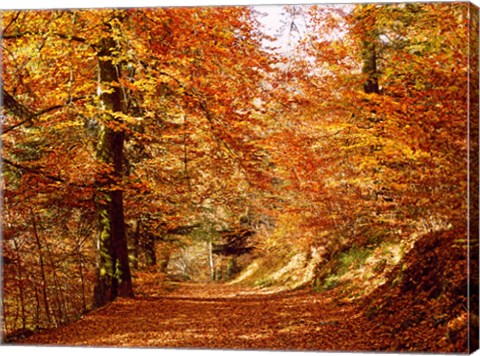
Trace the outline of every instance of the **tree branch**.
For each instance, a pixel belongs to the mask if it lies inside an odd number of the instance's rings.
[[[3,157],[2,160],[5,163],[19,170],[24,171],[38,175],[39,175],[53,181],[65,183],[63,179],[59,177],[46,174],[45,174],[39,170],[31,167],[24,166],[20,164],[10,161],[10,160]]]
[[[16,39],[21,38],[28,35],[42,35],[42,33],[38,33],[30,31],[26,31],[24,32],[20,32],[8,34],[3,34],[2,37],[4,39]],[[77,36],[60,33],[52,33],[52,34],[61,38],[64,39],[70,40],[81,43],[85,43],[88,41],[87,40],[81,37]]]
[[[67,182],[62,178],[58,176],[55,176],[47,174],[38,169],[31,167],[29,167],[13,162],[8,159],[4,157],[2,157],[2,162],[19,170],[28,172],[42,177],[53,181],[68,184],[75,187],[84,188],[92,187],[92,185],[76,183]]]
[[[7,133],[27,123],[40,116],[58,109],[60,109],[68,105],[69,103],[88,98],[84,96],[73,98],[68,103],[55,105],[41,110],[37,112],[33,112],[15,99],[2,87],[1,90],[1,96],[3,99],[3,107],[14,116],[25,119],[3,130],[2,135]]]

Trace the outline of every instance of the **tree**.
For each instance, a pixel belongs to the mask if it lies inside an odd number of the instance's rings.
[[[296,47],[298,61],[290,58],[289,81],[276,87],[277,107],[266,113],[280,123],[277,130],[270,130],[268,145],[277,148],[269,152],[281,190],[278,194],[288,208],[281,213],[298,217],[283,221],[302,221],[300,229],[316,232],[316,238],[305,243],[320,246],[330,246],[333,252],[350,244],[363,246],[387,239],[402,239],[418,229],[432,230],[463,225],[466,212],[467,149],[466,132],[466,86],[455,85],[467,81],[468,55],[466,47],[468,10],[464,5],[447,5],[415,4],[383,5],[355,5],[347,11],[341,6],[311,6],[307,12],[309,36]]]
[[[106,26],[107,37],[102,38],[97,48],[100,94],[99,98],[100,114],[100,122],[104,123],[99,129],[99,136],[96,155],[98,161],[105,166],[105,170],[97,180],[97,190],[95,200],[97,214],[99,223],[98,236],[99,257],[98,266],[98,280],[95,291],[95,306],[102,306],[118,297],[134,297],[129,264],[126,231],[123,207],[123,194],[122,181],[124,173],[124,152],[125,132],[121,125],[124,124],[123,115],[128,115],[128,103],[120,86],[120,66],[115,64],[118,60],[117,53],[121,53],[122,49],[118,45],[114,37],[115,26],[122,21],[120,16],[114,16]]]
[[[255,122],[251,103],[265,96],[262,90],[251,90],[253,83],[261,80],[269,70],[268,61],[259,49],[260,35],[252,28],[253,19],[248,8],[212,8],[208,9],[164,9],[77,11],[10,12],[5,15],[3,44],[6,54],[3,92],[7,117],[4,135],[10,135],[3,160],[21,175],[27,174],[43,182],[34,192],[41,194],[48,191],[47,201],[60,203],[51,193],[51,188],[65,187],[65,202],[74,205],[82,201],[84,207],[95,212],[97,219],[98,262],[94,306],[100,306],[119,296],[132,297],[133,291],[129,267],[125,220],[140,214],[123,210],[142,206],[140,212],[160,209],[165,231],[173,229],[196,215],[191,201],[200,201],[219,194],[214,192],[226,188],[219,178],[209,179],[218,174],[227,175],[233,167],[241,182],[247,174],[260,174],[254,156],[257,149],[255,139],[262,131],[257,121],[253,129],[248,125]],[[18,142],[27,142],[32,139],[41,142],[45,149],[24,159],[15,153]],[[223,195],[231,202],[241,193],[240,185],[234,185]],[[163,167],[157,181],[151,181],[151,167]],[[170,149],[172,161],[161,158]],[[212,167],[207,175],[199,172],[206,166]],[[138,189],[150,195],[145,199],[138,195]],[[234,87],[238,95],[235,99],[228,94]],[[192,147],[200,141],[203,145],[197,150]],[[71,189],[76,189],[76,195],[67,195]],[[172,171],[182,179],[173,179]],[[206,152],[219,152],[209,157]],[[250,140],[243,139],[248,133]]]

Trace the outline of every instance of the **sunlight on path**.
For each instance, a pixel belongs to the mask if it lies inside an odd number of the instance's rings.
[[[169,290],[159,291],[154,295],[145,293],[152,287],[146,284],[139,288],[140,295],[133,299],[120,299],[108,306],[88,314],[78,321],[62,328],[41,333],[24,341],[24,344],[41,344],[82,345],[178,348],[266,349],[287,350],[337,350],[368,349],[359,340],[365,331],[355,327],[358,318],[351,306],[347,307],[335,304],[334,293],[313,293],[303,290],[273,294],[260,294],[259,291],[220,284],[207,284],[193,283],[171,284]]]

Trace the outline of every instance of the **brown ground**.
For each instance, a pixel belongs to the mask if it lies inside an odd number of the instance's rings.
[[[243,288],[219,284],[182,283],[168,285],[167,290],[158,288],[159,283],[150,277],[145,276],[142,285],[137,286],[137,297],[133,299],[121,299],[105,307],[90,313],[78,321],[58,329],[45,331],[24,340],[22,344],[81,345],[174,348],[254,349],[299,350],[371,350],[375,348],[375,340],[379,335],[370,335],[366,332],[363,319],[353,306],[341,305],[335,302],[335,292],[315,293],[304,290],[272,294],[264,294]]]
[[[264,291],[220,284],[180,283],[168,282],[159,274],[136,272],[135,287],[136,299],[120,299],[110,305],[90,313],[78,321],[61,328],[42,332],[22,341],[23,344],[114,346],[174,348],[301,350],[380,351],[452,352],[461,353],[471,352],[478,347],[478,280],[472,277],[470,304],[472,309],[468,310],[467,277],[467,261],[464,247],[451,244],[457,237],[466,235],[452,231],[429,233],[416,242],[415,246],[390,273],[387,282],[368,296],[350,303],[341,302],[340,287],[326,292],[315,293],[307,289],[280,293],[268,293]],[[473,276],[478,276],[478,270],[472,269]]]

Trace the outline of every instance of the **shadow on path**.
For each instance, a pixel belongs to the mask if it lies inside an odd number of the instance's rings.
[[[304,290],[270,294],[261,291],[220,284],[180,283],[167,290],[152,289],[151,285],[138,287],[138,297],[134,299],[120,299],[109,305],[88,314],[78,321],[63,327],[43,332],[26,339],[21,344],[36,344],[82,346],[114,346],[137,347],[180,348],[298,350],[369,350],[369,343],[359,315],[354,307],[336,304],[334,291],[323,293],[314,293]]]

